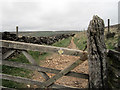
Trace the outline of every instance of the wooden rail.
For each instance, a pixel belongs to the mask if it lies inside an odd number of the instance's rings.
[[[0,86],[0,89],[3,90],[17,90],[13,88],[3,87],[5,86]]]
[[[4,54],[2,58],[2,59],[6,59],[8,57],[13,53],[16,51],[14,50],[10,50]]]
[[[33,80],[26,78],[15,76],[4,74],[0,74],[0,79],[3,79],[14,81],[21,83],[26,83],[31,85],[35,85],[42,86],[42,82],[34,80]],[[63,86],[54,84],[50,87],[53,88],[75,88],[73,87]],[[3,78],[1,78],[1,77],[2,77]]]
[[[40,71],[50,73],[56,74],[60,72],[62,70],[53,69],[39,66],[35,65],[28,64],[17,62],[10,61],[4,60],[3,60],[1,64],[4,65],[14,67],[27,69],[32,70]],[[66,76],[70,76],[79,78],[88,79],[88,74],[78,73],[70,71],[70,72],[65,75]]]
[[[116,60],[120,61],[120,52],[113,50],[107,50],[107,53],[108,57]]]
[[[63,50],[63,54],[76,56],[80,56],[80,57],[84,55],[82,54],[86,55],[86,60],[87,58],[87,52],[85,51],[78,50],[74,49],[70,49],[66,48],[58,47],[53,46],[41,45],[29,43],[19,42],[14,41],[0,40],[0,47],[13,48],[14,49],[25,50],[38,51],[43,52],[47,52],[58,53],[58,52],[61,48]]]

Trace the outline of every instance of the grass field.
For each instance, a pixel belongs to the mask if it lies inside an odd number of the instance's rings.
[[[62,47],[67,47],[69,45],[72,38],[72,37],[67,38],[69,39],[64,39],[53,44],[53,46]]]
[[[112,27],[114,28],[110,28],[110,32],[114,32],[115,34],[115,36],[107,39],[105,38],[106,47],[109,49],[115,49],[115,47],[118,42],[119,38],[120,39],[119,35],[120,37],[120,33],[118,33],[117,28],[118,27]],[[107,27],[105,30],[105,36],[107,33]]]
[[[51,36],[61,34],[65,34],[77,32],[78,31],[37,31],[39,32],[35,31],[37,32],[19,32],[20,37],[21,36],[25,35],[23,36],[32,36],[36,37],[47,36]]]
[[[75,34],[77,35],[74,37],[74,42],[78,48],[78,49],[83,50],[87,44],[87,39],[86,32],[80,32]]]

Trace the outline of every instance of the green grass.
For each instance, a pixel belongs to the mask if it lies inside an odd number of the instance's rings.
[[[31,70],[27,70],[25,69],[12,67],[8,66],[2,65],[2,73],[11,75],[16,76],[24,77],[27,78],[31,78],[32,77],[32,73],[33,73]],[[23,84],[12,81],[6,80],[2,80],[2,85],[6,87],[13,88],[21,88],[22,86],[22,88],[27,84]],[[24,63],[29,63],[25,56],[22,54],[20,54],[15,57],[7,60],[10,61],[14,61]]]
[[[27,78],[31,78],[32,76],[32,71],[20,68],[18,68],[6,66],[3,65],[2,68],[2,73],[11,75],[16,76],[24,77]],[[26,84],[16,82],[8,80],[2,80],[2,86],[12,88],[25,88],[26,86]]]
[[[30,73],[29,70],[24,70],[26,69],[12,67],[6,66],[3,65],[2,68],[2,73],[13,75],[18,76],[25,77],[29,77],[28,73],[29,74]],[[24,63],[29,63],[29,62],[23,54],[20,54],[15,57],[10,59],[6,59],[9,61],[12,61]]]
[[[31,78],[33,74],[33,71],[20,68],[18,68],[6,66],[3,65],[2,68],[2,73],[11,75],[16,76],[24,77],[27,78]],[[45,58],[49,55],[51,54],[47,53],[42,53],[35,51],[28,51],[28,52],[35,60],[39,65],[40,60],[45,60]],[[13,88],[25,88],[26,86],[26,84],[23,84],[12,81],[6,80],[2,80],[2,85],[6,87]],[[8,61],[12,61],[24,63],[29,63],[29,62],[23,54],[20,54],[15,57],[10,59],[8,59]]]
[[[60,41],[53,44],[53,46],[62,47],[66,47],[70,44],[72,37],[70,37],[65,39],[64,39]]]
[[[29,78],[31,78],[31,76],[32,72],[31,74],[32,71],[20,68],[18,68],[6,66],[3,65],[2,68],[2,73],[11,75],[24,77]]]
[[[115,49],[115,45],[119,42],[118,41],[119,38],[115,36],[115,37],[110,38],[105,40],[105,42],[107,49]]]
[[[24,63],[29,63],[29,62],[25,56],[21,53],[20,54],[13,58],[9,59],[6,60],[10,61],[14,61]]]
[[[114,28],[110,28],[110,32],[114,33],[113,32],[115,33],[115,36],[111,38],[105,39],[105,42],[107,49],[115,49],[115,45],[117,44],[120,39],[120,33],[116,30],[119,28],[116,27],[112,27]],[[107,31],[108,29],[106,27],[104,34],[105,32],[105,36],[108,32]]]
[[[114,41],[112,38],[108,40],[106,40],[106,45],[107,49],[114,49],[114,46],[112,42],[110,41]]]
[[[36,51],[28,51],[28,52],[36,61],[40,66],[40,63],[41,61],[46,59],[47,56],[52,55],[50,53],[46,52],[41,52],[43,53]]]
[[[78,32],[74,38],[74,42],[78,48],[78,49],[83,50],[87,44],[87,36],[83,33],[85,32],[79,32],[79,34]]]
[[[2,80],[2,86],[12,88],[26,88],[26,84],[16,82],[8,80]]]

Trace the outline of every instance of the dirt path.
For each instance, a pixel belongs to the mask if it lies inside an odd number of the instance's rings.
[[[45,67],[49,67],[50,68],[62,70],[67,67],[67,66],[71,64],[79,58],[80,57],[65,55],[59,55],[55,53],[54,55],[53,53],[53,55],[46,58],[47,59],[43,61],[41,66]],[[56,84],[65,85],[76,87],[82,88],[86,88],[87,86],[88,80],[84,79],[77,78],[68,76],[65,76],[59,79],[55,82]],[[86,73],[87,75],[88,71],[88,62],[86,61],[84,62],[78,66],[73,70],[71,70],[77,72],[82,73]],[[45,81],[43,79],[38,72],[35,71],[33,78],[33,79],[41,81]],[[67,47],[73,49],[77,49],[76,44],[75,46],[73,39],[75,38],[72,38],[70,45]],[[53,74],[49,74],[51,73],[47,74],[51,77],[55,75]]]
[[[69,48],[74,49],[78,49],[75,44],[74,41],[74,37],[72,37],[71,42],[68,47]]]

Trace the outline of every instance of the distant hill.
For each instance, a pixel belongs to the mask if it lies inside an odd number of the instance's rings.
[[[36,37],[47,36],[52,36],[62,34],[68,34],[78,32],[76,31],[35,31],[33,32],[19,32],[19,36],[32,36]],[[15,32],[14,31],[14,33],[15,33]]]

